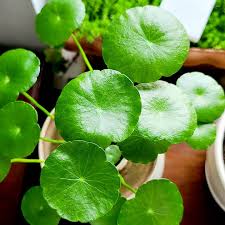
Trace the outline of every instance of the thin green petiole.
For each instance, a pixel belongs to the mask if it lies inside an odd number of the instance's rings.
[[[93,69],[84,51],[78,40],[74,34],[72,34],[72,37],[74,42],[77,46],[85,62],[87,66],[90,71],[93,71]]]
[[[11,159],[11,163],[44,163],[45,161],[46,160],[36,159],[32,159],[18,158],[14,158],[16,159]]]
[[[32,103],[43,112],[53,120],[54,120],[54,115],[53,115],[47,110],[42,106],[31,96],[27,93],[25,92],[20,93],[22,94]]]
[[[62,144],[66,142],[65,140],[58,140],[45,137],[40,137],[40,141],[41,139],[42,141],[56,144]]]
[[[137,190],[129,185],[130,184],[127,184],[123,177],[119,174],[120,180],[122,184],[122,185],[135,194],[136,194]]]

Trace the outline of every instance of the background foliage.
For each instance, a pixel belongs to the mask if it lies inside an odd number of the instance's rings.
[[[161,1],[162,0],[128,0],[130,1],[124,0],[82,0],[85,4],[86,8],[86,16],[84,21],[83,24],[80,29],[79,36],[80,38],[84,37],[90,42],[91,42],[96,38],[100,36],[105,33],[106,30],[110,23],[111,19],[117,17],[122,14],[126,9],[131,8],[137,6],[142,6],[150,4],[155,5],[159,5]]]
[[[82,0],[85,4],[86,8],[86,17],[82,26],[79,32],[79,37],[81,38],[85,37],[90,43],[96,38],[104,34],[112,18],[117,17],[123,13],[126,9],[131,8],[137,6],[142,6],[150,4],[153,5],[160,5],[161,0],[108,0]],[[225,49],[225,0],[217,0],[217,2],[201,39],[198,44],[191,44],[196,47],[206,48]]]

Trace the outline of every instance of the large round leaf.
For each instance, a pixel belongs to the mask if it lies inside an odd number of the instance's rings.
[[[43,197],[42,190],[39,186],[35,186],[37,187],[33,187],[26,192],[23,198],[21,207],[23,215],[28,223],[31,225],[57,225],[59,222],[60,218],[59,216],[54,209],[50,208],[46,201]]]
[[[9,172],[10,170],[11,164],[9,159],[5,159],[4,157],[0,156],[0,182],[2,182],[5,178]]]
[[[125,202],[126,200],[124,198],[120,197],[117,202],[116,204],[110,212],[106,215],[105,216],[98,219],[89,223],[92,225],[118,225],[117,220],[118,220],[118,216],[120,212],[122,206]]]
[[[170,144],[173,144],[181,142],[189,138],[193,133],[197,125],[196,113],[187,98],[180,89],[175,86],[164,81],[158,81],[153,83],[140,84],[137,87],[141,96],[142,106],[142,111],[136,128],[133,134],[128,139],[121,143],[119,145],[123,155],[128,159],[134,162],[138,162],[147,163],[154,160],[157,156],[157,154],[165,152]]]
[[[17,49],[11,50],[6,52],[0,56],[0,107],[12,101],[15,101],[19,93],[20,92],[27,91],[36,81],[40,71],[40,62],[36,55],[32,52],[24,49]]]
[[[188,144],[193,148],[199,150],[207,150],[208,147],[213,144],[216,138],[216,125],[214,124],[202,124],[197,127],[194,133],[187,141]]]
[[[78,28],[81,24],[84,18],[85,14],[85,7],[81,0],[51,0],[46,4],[36,18],[36,31],[41,41],[47,44],[54,46],[60,45],[64,43],[70,36],[74,30]]]
[[[103,70],[84,73],[77,78],[71,81],[63,90],[56,105],[56,125],[65,140],[82,140],[91,141],[100,145],[103,147],[107,147],[112,141],[117,142],[122,141],[128,137],[133,131],[138,121],[141,110],[141,105],[140,96],[136,88],[130,80],[125,76],[116,71],[110,70]]]
[[[225,108],[225,100],[224,91],[222,87],[211,77],[199,72],[193,72],[191,73],[187,73],[180,77],[177,82],[177,86],[186,92],[196,110],[198,118],[198,121],[208,123],[212,122],[218,118],[223,112]]]
[[[157,82],[146,84],[139,84],[137,87],[141,96],[142,106],[142,111],[135,131],[124,141],[118,144],[124,157],[136,163],[147,163],[155,160],[158,154],[166,152],[170,144],[173,144],[181,142],[189,138],[193,133],[197,125],[196,114],[193,108],[187,98],[182,92],[181,90],[174,85],[163,81],[157,81]]]
[[[109,68],[117,70],[129,76],[133,81],[141,83],[142,82],[147,82],[159,80],[163,76],[171,76],[180,69],[187,56],[189,49],[189,42],[188,37],[183,27],[174,16],[160,8],[152,6],[146,6],[144,7],[138,7],[127,10],[122,16],[112,22],[108,33],[104,36],[103,43],[103,56],[106,63]]]
[[[119,196],[120,181],[117,170],[110,162],[106,161],[106,157],[103,149],[93,143],[82,141],[72,141],[74,142],[69,142],[58,147],[50,156],[47,160],[41,174],[41,185],[43,189],[44,196],[50,206],[56,209],[59,215],[63,218],[74,222],[78,221],[83,222],[94,220],[108,213],[116,203]]]
[[[190,137],[193,133],[197,125],[196,113],[186,96],[181,90],[174,85],[168,83],[164,81],[157,81],[157,82],[146,84],[141,84],[137,86],[138,89],[141,96],[142,106],[142,110],[140,118],[138,124],[137,129],[143,133],[147,136],[157,141],[164,140],[169,142],[172,144],[181,142],[185,140]]]
[[[154,180],[142,186],[138,191],[135,198],[127,202],[122,206],[118,221],[118,225],[157,225],[176,225],[180,224],[182,218],[183,212],[183,207],[182,198],[176,185],[167,180],[161,179],[163,180]]]
[[[2,108],[0,110],[0,157],[3,156],[8,159],[20,157],[25,157],[31,154],[39,140],[40,134],[40,129],[37,123],[37,113],[35,109],[30,105],[24,102],[19,101],[17,102],[13,102],[6,105]]]

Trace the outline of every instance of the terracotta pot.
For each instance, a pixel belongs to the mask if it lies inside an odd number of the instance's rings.
[[[184,64],[185,67],[191,67],[203,65],[208,65],[216,67],[216,68],[225,69],[225,50],[207,49],[195,48],[191,48],[187,59]],[[84,39],[81,40],[81,44],[84,49],[88,55],[101,56],[102,56],[102,38],[97,38],[93,43],[89,43]],[[71,50],[78,50],[72,39],[69,39],[65,46],[66,49]]]
[[[190,67],[204,65],[208,65],[216,67],[216,68],[225,69],[225,52],[224,50],[208,49],[195,48],[191,48],[189,54],[189,55],[185,63],[184,64],[185,67]]]
[[[122,159],[118,165],[117,164],[117,168],[128,183],[132,185],[133,187],[137,188],[143,184],[144,183],[152,179],[158,179],[162,177],[164,169],[165,161],[165,154],[160,154],[155,161],[155,162],[144,165],[142,164],[135,164],[126,160],[127,159]],[[55,127],[55,122],[49,118],[47,118],[42,128],[41,135],[41,137],[46,137],[56,139],[62,139]],[[58,145],[41,141],[40,141],[38,146],[39,150],[39,158],[45,160],[46,160],[49,155],[50,155],[52,151],[57,148]],[[127,198],[131,198],[132,197],[132,193],[126,189],[122,187],[121,190],[123,194],[123,196]],[[41,166],[44,167],[43,163]],[[54,113],[54,110],[51,112]]]

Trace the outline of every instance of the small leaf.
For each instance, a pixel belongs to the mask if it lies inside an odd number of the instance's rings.
[[[8,174],[10,170],[11,166],[10,160],[3,158],[5,157],[0,156],[0,182],[1,182],[5,179]]]
[[[56,225],[60,222],[60,217],[59,217],[54,209],[50,208],[43,196],[41,187],[37,186],[29,189],[25,194],[23,198],[21,207],[23,215],[27,222],[31,225]]]
[[[104,60],[108,67],[109,68],[117,70],[125,74],[130,77],[132,81],[140,83],[156,81],[160,79],[163,76],[171,76],[179,70],[183,64],[189,52],[189,40],[184,28],[176,18],[168,12],[153,6],[146,6],[144,7],[138,7],[127,10],[122,16],[112,22],[108,30],[109,32],[103,37],[103,54]]]
[[[180,77],[177,81],[177,86],[181,88],[187,94],[196,110],[199,122],[208,123],[214,122],[223,112],[225,108],[225,100],[224,91],[222,87],[211,77],[202,73],[198,72],[193,72],[191,73],[187,73]]]
[[[110,145],[111,142],[117,142],[125,140],[134,130],[138,120],[141,110],[140,96],[138,91],[129,78],[116,71],[107,70],[83,73],[77,78],[69,82],[62,92],[56,105],[56,125],[64,139],[68,141],[75,140],[84,140],[96,143],[105,148]]]
[[[135,225],[152,225],[156,224],[165,225],[176,225],[180,224],[182,218],[183,212],[183,204],[181,195],[176,185],[169,181],[164,179],[159,180],[154,180],[149,182],[141,187],[138,191],[135,198],[124,203],[124,205],[122,206],[118,221],[118,225],[126,225],[130,224]]]
[[[51,0],[42,8],[41,12],[37,15],[36,20],[36,31],[41,41],[47,44],[54,46],[60,45],[64,43],[69,38],[73,31],[75,31],[81,24],[84,18],[85,14],[85,6],[81,0]]]
[[[213,144],[216,138],[216,125],[214,124],[202,124],[197,127],[193,135],[187,141],[188,144],[193,148],[199,150],[205,150]]]
[[[36,55],[32,52],[24,49],[16,49],[14,50],[10,50],[6,52],[0,56],[0,107],[10,102],[15,101],[18,96],[20,92],[26,91],[30,89],[36,81],[40,71],[40,62]]]
[[[125,203],[126,199],[121,197],[120,197],[117,202],[116,204],[110,212],[106,215],[105,216],[98,219],[89,223],[92,225],[117,225],[118,216],[120,212],[122,205]]]
[[[59,146],[50,156],[46,161],[41,174],[41,185],[43,189],[44,196],[50,206],[55,209],[61,217],[70,221],[77,222],[75,221],[86,222],[97,219],[108,213],[116,203],[119,196],[120,182],[118,172],[114,166],[106,160],[105,151],[93,143],[82,141],[73,141]]]
[[[37,113],[35,109],[30,105],[21,101],[13,102],[6,105],[2,108],[0,110],[0,156],[3,156],[8,159],[16,158],[25,157],[31,154],[39,140],[40,134],[40,128],[37,122]]]
[[[111,145],[105,149],[106,157],[107,161],[108,161],[115,165],[120,159],[121,155],[121,152],[118,146],[116,145]]]

